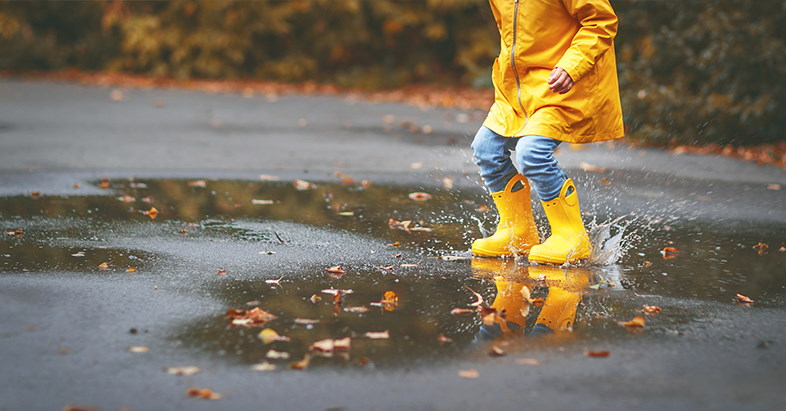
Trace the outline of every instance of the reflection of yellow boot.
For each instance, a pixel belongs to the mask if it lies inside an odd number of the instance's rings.
[[[551,228],[551,236],[542,244],[534,246],[530,251],[529,260],[540,263],[562,264],[567,261],[572,263],[580,259],[586,258],[590,255],[591,249],[589,238],[581,218],[579,202],[574,183],[571,179],[566,179],[558,197],[553,200],[542,203]],[[572,192],[568,193],[571,188]]]
[[[581,290],[585,288],[589,281],[589,276],[587,272],[581,269],[563,270],[555,267],[543,266],[529,266],[530,277],[537,278],[544,276],[549,290],[535,324],[529,335],[534,335],[556,331],[569,330],[573,328],[578,305],[582,297]]]
[[[492,197],[499,213],[499,221],[496,232],[492,236],[474,241],[472,245],[472,253],[477,256],[488,257],[505,257],[525,253],[534,245],[540,242],[532,214],[530,199],[530,189],[527,179],[519,174],[510,179],[504,191],[492,193]],[[512,190],[520,186],[522,187],[516,191]]]
[[[529,302],[525,300],[522,293],[523,283],[506,281],[500,277],[496,277],[495,281],[497,289],[497,294],[491,308],[496,309],[501,315],[504,311],[504,320],[501,318],[497,319],[504,334],[521,335],[525,326],[527,315],[529,311]]]
[[[488,279],[494,279],[500,277],[510,280],[520,280],[528,277],[526,266],[518,264],[514,259],[503,259],[483,258],[473,257],[471,261],[471,265],[473,276]]]

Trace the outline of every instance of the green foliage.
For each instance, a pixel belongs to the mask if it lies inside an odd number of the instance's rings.
[[[84,68],[89,69],[112,69],[173,78],[254,79],[291,82],[328,82],[367,89],[389,88],[414,83],[490,86],[490,66],[499,49],[499,38],[486,0],[219,0],[123,1],[93,0],[70,2],[0,0],[0,70]],[[623,108],[629,136],[656,144],[683,143],[749,144],[784,140],[786,116],[779,116],[786,99],[786,0],[611,0],[620,18],[620,31],[616,41]]]

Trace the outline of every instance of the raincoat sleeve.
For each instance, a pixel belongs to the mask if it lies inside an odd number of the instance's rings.
[[[580,27],[573,39],[569,48],[561,58],[556,66],[564,69],[571,77],[575,83],[589,72],[598,60],[613,44],[613,40],[617,32],[618,22],[617,17],[608,0],[562,0],[567,12],[579,22]]]

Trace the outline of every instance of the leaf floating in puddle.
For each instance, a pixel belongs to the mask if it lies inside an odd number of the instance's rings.
[[[85,257],[85,253],[83,252],[78,252],[70,255],[73,257]]]
[[[315,304],[319,301],[321,301],[322,297],[316,294],[311,294],[313,295],[309,298],[309,302],[310,301]]]
[[[602,358],[609,357],[610,353],[609,351],[586,351],[585,354],[587,357],[598,358]]]
[[[760,242],[754,246],[752,247],[757,250],[758,255],[762,255],[766,254],[769,247],[767,244]]]
[[[489,352],[489,355],[493,357],[501,357],[506,355],[505,351],[500,348],[501,347],[496,346],[492,346]]]
[[[122,196],[117,198],[118,200],[119,201],[127,203],[135,202],[136,200],[136,198],[128,195],[124,195]]]
[[[265,283],[270,284],[276,285],[280,285],[281,280],[284,278],[283,276],[277,279],[269,279],[265,280]]]
[[[433,197],[432,195],[427,193],[421,192],[413,192],[408,195],[409,198],[416,201],[426,201],[432,199]]]
[[[128,352],[135,353],[145,353],[150,351],[149,347],[145,346],[132,346],[128,348]]]
[[[665,247],[661,252],[662,255],[664,259],[671,259],[676,257],[680,254],[679,250],[673,247]]]
[[[372,332],[367,332],[364,334],[367,338],[372,339],[389,339],[390,335],[388,330],[384,330],[386,331]]]
[[[252,199],[251,201],[252,205],[273,205],[275,201],[271,200],[257,199]]]
[[[222,398],[222,395],[213,391],[213,390],[206,388],[201,388],[191,387],[185,393],[190,397],[212,400],[217,400]]]
[[[302,370],[307,369],[310,363],[310,355],[306,352],[303,359],[299,361],[291,363],[290,368],[294,370]]]
[[[135,272],[138,270],[134,267],[130,267],[125,271],[130,272]]]
[[[99,270],[104,271],[108,270],[109,268],[109,264],[108,262],[104,262],[98,265]]]
[[[478,307],[484,303],[484,300],[482,296],[478,293],[473,290],[469,287],[468,286],[464,286],[464,288],[468,289],[477,299],[475,302],[468,304],[469,306]]]
[[[158,216],[159,212],[155,207],[151,207],[151,209],[147,211],[146,211],[142,213],[148,216],[152,219],[154,219]]]
[[[344,275],[346,273],[342,266],[340,265],[336,265],[338,266],[333,266],[326,269],[324,270],[328,273],[335,277],[339,277]]]
[[[258,307],[256,307],[250,310],[243,310],[229,309],[226,314],[226,318],[230,320],[232,325],[237,326],[260,326],[277,318],[275,315],[265,311]]]
[[[351,289],[337,289],[331,288],[329,289],[325,289],[321,290],[321,293],[333,295],[341,295],[352,294],[354,291]]]
[[[427,232],[431,232],[434,230],[431,228],[424,227],[417,225],[413,225],[412,221],[408,220],[400,221],[390,218],[388,221],[389,229],[399,229],[407,232],[418,231]]]
[[[640,312],[642,312],[649,315],[657,314],[661,312],[662,311],[661,307],[657,306],[649,305],[644,305]]]
[[[187,376],[194,375],[202,371],[200,368],[195,366],[187,366],[183,367],[171,367],[165,369],[166,373],[174,375]]]
[[[458,376],[462,378],[472,379],[476,379],[479,378],[479,372],[475,369],[470,369],[466,370],[461,370],[458,372]]]
[[[317,319],[297,318],[294,321],[295,324],[302,325],[311,325],[318,324],[321,320]]]
[[[219,269],[218,271],[217,269],[217,274],[220,275],[225,275],[227,274],[227,270],[223,269]]]
[[[463,308],[453,308],[450,313],[454,315],[464,314],[473,313],[474,313],[478,310],[473,309]]]
[[[276,365],[270,363],[265,361],[266,362],[255,364],[251,366],[252,370],[257,371],[272,371],[276,369]]]
[[[313,189],[317,187],[316,185],[307,181],[301,179],[297,179],[293,181],[293,185],[295,189],[299,191],[303,191]]]
[[[386,291],[383,296],[383,298],[380,302],[383,308],[387,311],[393,311],[397,308],[398,304],[398,295],[393,291]]]
[[[342,309],[346,312],[355,313],[365,313],[371,310],[367,307],[363,306],[354,306],[352,307],[345,307]]]
[[[740,294],[736,294],[735,299],[736,303],[746,304],[750,304],[754,303],[754,300],[744,295]]]
[[[265,181],[279,181],[280,179],[279,177],[270,175],[264,175],[264,174],[259,176],[260,180]]]
[[[280,341],[284,342],[286,341],[290,341],[290,338],[279,334],[274,330],[270,328],[265,328],[257,335],[262,341],[265,345],[275,342]]]
[[[266,353],[265,357],[269,359],[276,360],[287,360],[290,358],[290,354],[287,352],[278,351],[271,349]]]
[[[334,351],[349,351],[351,344],[351,337],[346,337],[342,339],[325,339],[317,341],[311,344],[310,349],[313,352],[319,353],[319,355],[328,357],[332,356]]]
[[[201,188],[205,188],[207,185],[207,181],[205,180],[193,180],[195,181],[191,181],[186,184],[190,187]]]
[[[640,329],[644,327],[645,327],[645,320],[643,317],[639,316],[635,316],[632,320],[625,322],[619,322],[619,324],[629,329]]]

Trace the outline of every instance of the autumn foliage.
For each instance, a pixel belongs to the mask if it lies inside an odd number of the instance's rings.
[[[109,0],[66,2],[0,0],[0,70],[116,70],[161,78],[190,79],[254,80],[336,85],[346,88],[375,90],[421,84],[490,88],[490,66],[499,49],[499,39],[487,1],[465,0],[417,1],[375,0],[230,0],[212,1],[174,0],[170,2]],[[691,0],[676,2],[649,0],[611,0],[621,20],[616,43],[620,85],[628,136],[655,144],[690,144],[742,145],[783,142],[786,119],[779,111],[786,93],[786,13],[784,2],[752,0]],[[464,99],[461,93],[454,93],[456,99]]]

